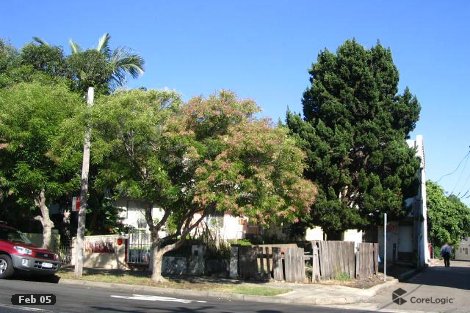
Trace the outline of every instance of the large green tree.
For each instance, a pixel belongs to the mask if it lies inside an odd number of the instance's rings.
[[[31,83],[20,83],[8,88],[0,89],[0,188],[7,197],[13,198],[19,208],[29,208],[40,211],[35,219],[41,222],[43,229],[43,247],[49,247],[51,239],[51,230],[54,226],[49,216],[49,205],[77,187],[79,183],[77,158],[63,159],[54,153],[54,146],[68,120],[74,116],[79,115],[82,108],[80,97],[70,91],[65,84],[52,84],[44,85],[37,82]],[[82,129],[76,129],[72,137],[82,134]]]
[[[465,237],[470,236],[470,208],[462,202],[454,195],[446,196],[443,188],[436,183],[431,181],[426,181],[427,195],[428,221],[429,240],[434,247],[440,247],[445,243],[457,244]]]
[[[22,65],[29,65],[35,70],[45,73],[53,77],[67,77],[67,72],[66,57],[60,47],[50,45],[36,38],[36,42],[30,43],[21,48],[20,59]]]
[[[94,154],[105,162],[98,177],[104,186],[112,186],[119,196],[125,196],[145,201],[147,222],[151,231],[153,280],[162,280],[161,271],[162,258],[165,253],[180,246],[191,232],[208,215],[224,212],[250,217],[262,224],[274,221],[296,221],[307,213],[316,196],[316,189],[312,183],[303,179],[304,154],[285,128],[272,126],[268,121],[255,119],[254,114],[259,110],[253,101],[240,100],[231,92],[223,91],[206,99],[198,97],[183,105],[175,93],[167,91],[145,91],[136,90],[129,92],[118,92],[97,103],[94,109],[95,146],[101,147]],[[162,209],[164,215],[157,219],[151,214],[153,205]],[[163,237],[161,232],[169,222],[175,230]]]
[[[33,43],[29,43],[19,51],[15,48],[4,41],[0,40],[0,88],[5,88],[23,82],[41,82],[47,84],[53,83],[60,80],[65,77],[65,60],[59,47],[49,46],[40,46]]]
[[[416,189],[415,180],[419,164],[413,149],[408,148],[406,141],[419,118],[420,106],[417,100],[406,87],[403,93],[398,93],[399,73],[393,62],[391,51],[378,44],[368,50],[354,40],[348,40],[341,45],[335,53],[325,50],[320,52],[317,59],[309,71],[311,84],[304,93],[302,98],[303,118],[288,111],[287,124],[291,131],[300,141],[307,154],[309,166],[305,172],[306,177],[319,185],[319,196],[312,209],[312,224],[321,226],[328,231],[338,231],[350,228],[365,228],[369,225],[378,223],[382,213],[387,212],[392,217],[398,217],[406,213],[404,199],[415,194]]]

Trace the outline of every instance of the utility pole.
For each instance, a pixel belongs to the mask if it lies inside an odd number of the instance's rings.
[[[76,247],[75,274],[77,278],[81,277],[83,272],[83,258],[84,242],[85,224],[88,194],[88,182],[90,162],[91,133],[91,125],[87,125],[85,132],[83,152],[82,173],[81,178],[80,207],[78,215],[78,223]],[[89,86],[87,94],[87,111],[92,107],[94,99],[94,88]]]

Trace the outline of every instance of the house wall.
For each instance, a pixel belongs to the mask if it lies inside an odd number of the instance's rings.
[[[123,199],[121,199],[116,201],[114,205],[122,210],[119,215],[124,225],[132,227],[138,229],[144,229],[149,230],[145,217],[145,205],[142,201]],[[161,219],[164,214],[163,210],[157,207],[152,207],[152,215],[153,219]],[[166,232],[164,231],[159,232],[160,237],[166,236]]]
[[[321,227],[318,226],[314,228],[310,228],[306,230],[306,235],[305,239],[306,241],[319,240],[323,240],[324,238],[324,233]]]
[[[393,263],[397,260],[399,247],[399,229],[398,222],[392,221],[387,223],[387,257],[386,259],[388,263]],[[378,233],[379,253],[382,260],[384,255],[384,232],[383,227],[378,227]]]
[[[259,231],[258,227],[250,226],[248,222],[248,218],[240,217],[236,217],[229,214],[225,214],[222,216],[209,216],[204,219],[191,233],[192,236],[197,236],[201,234],[208,229],[212,232],[211,233],[215,240],[219,241],[236,240],[245,238],[246,234],[251,233],[257,234]],[[200,219],[201,214],[195,214],[193,218],[193,223]]]
[[[235,217],[225,213],[223,220],[223,224],[221,230],[220,229],[221,234],[221,238],[225,240],[232,240],[241,239],[245,238],[245,235],[248,229],[248,219],[239,217]]]
[[[346,230],[343,234],[343,241],[353,241],[357,246],[357,244],[362,242],[363,232],[359,230],[353,229],[348,229],[350,230]]]
[[[467,239],[462,240],[458,248],[456,249],[455,250],[455,259],[458,260],[465,260],[470,261],[470,237],[466,238]]]
[[[409,146],[416,149],[416,155],[421,159],[419,171],[417,173],[420,184],[418,194],[413,198],[414,204],[413,216],[414,224],[414,235],[412,240],[416,243],[417,263],[417,267],[422,267],[429,263],[430,257],[430,252],[428,246],[427,212],[427,198],[426,185],[425,162],[424,141],[422,135],[417,135],[415,140],[408,140],[407,142]]]

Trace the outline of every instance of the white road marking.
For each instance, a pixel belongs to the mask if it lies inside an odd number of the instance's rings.
[[[20,306],[14,305],[10,305],[0,304],[0,308],[2,307],[10,309],[14,309],[18,310],[34,312],[53,312],[51,311],[39,308],[29,307]]]
[[[171,297],[156,296],[150,295],[142,295],[134,294],[131,296],[115,295],[111,295],[111,297],[132,300],[152,301],[173,302],[177,302],[187,304],[189,304],[193,302],[200,303],[207,303],[207,301],[190,300],[186,299],[182,299]]]

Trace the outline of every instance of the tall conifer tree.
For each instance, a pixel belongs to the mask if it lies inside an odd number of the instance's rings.
[[[337,231],[352,228],[365,228],[369,225],[378,223],[382,212],[387,212],[392,217],[399,217],[407,212],[404,199],[416,193],[416,173],[420,164],[413,150],[407,146],[406,141],[419,118],[420,106],[415,96],[406,87],[403,93],[398,93],[399,72],[393,62],[391,51],[378,43],[370,49],[366,49],[354,40],[348,40],[337,49],[336,54],[326,50],[320,52],[317,59],[309,71],[311,84],[304,93],[302,101],[304,117],[288,112],[287,123],[292,133],[299,139],[308,155],[309,166],[305,173],[306,177],[315,182],[319,188],[319,195],[311,211],[312,224],[321,226],[328,231]]]

